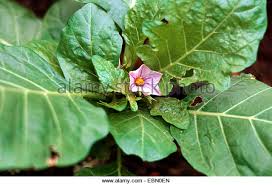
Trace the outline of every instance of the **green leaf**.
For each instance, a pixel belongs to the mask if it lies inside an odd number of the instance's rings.
[[[56,72],[62,76],[63,76],[63,74],[58,62],[56,55],[57,45],[57,43],[53,41],[41,40],[39,41],[35,41],[28,43],[25,47],[29,48],[46,61],[47,61]]]
[[[258,47],[266,29],[266,2],[253,0],[243,1],[238,0],[228,1],[201,1],[181,0],[173,0],[167,3],[168,10],[167,23],[160,21],[145,21],[143,28],[143,32],[149,39],[149,44],[145,45],[138,49],[137,53],[144,62],[153,69],[181,80],[181,83],[185,86],[195,82],[203,81],[207,81],[214,84],[218,89],[225,89],[229,87],[231,72],[239,72],[255,62]],[[189,76],[186,74],[193,69],[193,73]]]
[[[117,98],[113,99],[113,101],[109,103],[103,102],[98,103],[108,108],[110,108],[120,112],[124,111],[127,107],[128,101],[126,98],[116,99]]]
[[[249,77],[235,77],[232,82],[230,89],[220,92],[216,91],[212,94],[211,87],[207,90],[211,91],[203,95],[204,103],[190,110],[191,123],[188,129],[184,131],[173,127],[171,128],[171,132],[178,142],[181,147],[183,155],[194,168],[208,175],[217,175],[221,176],[230,175],[248,175],[253,176],[257,175],[266,176],[272,175],[272,108],[272,88]]]
[[[118,166],[117,162],[115,162],[110,164],[104,165],[103,165],[93,168],[84,168],[80,170],[80,171],[75,174],[77,176],[133,176],[133,174],[126,169],[126,168],[122,166]]]
[[[187,129],[190,123],[189,114],[187,110],[187,105],[185,104],[183,104],[183,102],[177,99],[173,98],[158,98],[154,99],[156,100],[154,104],[152,106],[150,113],[153,116],[162,116],[163,119],[167,122],[181,129]]]
[[[127,154],[131,154],[136,155],[140,157],[145,161],[154,161],[162,159],[166,157],[170,154],[176,151],[176,146],[171,135],[170,134],[169,129],[166,125],[163,120],[156,119],[149,115],[149,114],[142,111],[135,112],[127,111],[127,112],[111,114],[110,117],[111,126],[110,127],[110,131],[120,148]]]
[[[135,112],[138,111],[137,97],[131,92],[129,92],[126,94],[127,100],[128,100],[130,105],[131,111]]]
[[[111,62],[116,66],[118,65],[122,46],[122,39],[118,32],[114,23],[110,16],[96,6],[92,4],[88,4],[79,10],[69,19],[68,24],[64,29],[62,34],[61,39],[58,50],[58,58],[61,67],[64,73],[65,78],[73,83],[80,83],[84,86],[88,86],[90,83],[97,82],[97,77],[94,71],[92,63],[92,56],[97,55]]]
[[[130,2],[125,2],[125,0],[77,0],[78,2],[89,3],[93,3],[102,8],[107,12],[122,30],[124,30],[124,24],[125,16],[126,16],[129,9]]]
[[[7,46],[14,45],[20,45],[28,42],[34,39],[38,39],[40,36],[41,27],[41,23],[39,19],[34,16],[33,13],[18,4],[12,0],[1,0],[0,3],[0,30],[1,28],[0,35],[0,44],[9,45]]]
[[[174,77],[171,77],[171,76],[167,74],[163,74],[163,75],[160,82],[159,81],[159,85],[158,83],[162,96],[168,96],[172,90],[174,85],[171,81],[171,79]]]
[[[59,91],[67,85],[66,81],[56,73],[52,69],[48,62],[45,61],[29,49],[20,47],[8,47],[0,49],[0,122],[0,157],[1,161],[0,165],[0,169],[27,168],[32,168],[39,169],[54,165],[61,166],[71,165],[83,159],[89,151],[92,144],[107,135],[108,131],[108,123],[106,115],[103,110],[92,105],[83,99],[81,94],[75,94]],[[52,153],[57,153],[58,158],[52,156]]]
[[[125,71],[119,68],[115,68],[115,67],[111,62],[106,60],[101,57],[97,56],[93,56],[92,59],[93,64],[97,75],[98,75],[100,81],[106,90],[106,91],[110,92],[115,91],[115,92],[119,92],[121,91],[120,87],[125,79]]]
[[[42,37],[45,39],[60,40],[61,32],[67,23],[69,17],[73,15],[82,5],[81,3],[78,3],[73,0],[60,0],[53,4],[48,11],[45,16],[43,20],[42,25],[43,30],[42,33]]]
[[[163,17],[165,9],[165,0],[136,0],[136,4],[133,8],[129,10],[127,16],[125,20],[125,29],[123,35],[127,44],[126,47],[125,51],[124,64],[128,66],[128,67],[133,66],[136,61],[137,57],[136,53],[138,49],[138,47],[142,46],[147,38],[142,31],[142,28],[144,21],[153,20],[161,20]]]

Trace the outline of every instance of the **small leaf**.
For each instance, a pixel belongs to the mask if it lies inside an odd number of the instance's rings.
[[[123,98],[119,99],[115,99],[111,102],[110,103],[102,102],[98,103],[108,108],[110,108],[120,112],[125,110],[127,108],[128,100],[126,98]]]
[[[80,171],[75,174],[77,176],[132,176],[134,175],[130,172],[124,167],[117,164],[117,162],[113,162],[115,163],[100,166],[93,168],[84,168],[80,170]]]
[[[272,88],[250,77],[233,77],[231,88],[222,92],[214,91],[208,91],[203,95],[203,88],[199,90],[204,101],[201,105],[194,107],[190,110],[191,124],[187,130],[182,130],[172,127],[171,132],[181,147],[183,155],[193,167],[199,171],[212,176],[232,176],[236,175],[257,176],[255,175],[267,176],[272,175],[272,119]]]
[[[93,3],[103,8],[112,18],[123,31],[124,28],[124,20],[128,10],[129,10],[129,7],[130,3],[123,0],[76,0],[79,2],[89,3]]]
[[[187,105],[185,104],[183,104],[183,102],[177,99],[173,98],[156,98],[156,100],[153,105],[151,110],[150,113],[153,116],[162,116],[163,119],[167,122],[181,129],[187,129],[190,123],[189,114],[187,110]]]
[[[94,71],[94,68],[92,62],[92,56],[97,55],[108,61],[112,62],[114,66],[118,66],[122,45],[122,39],[113,21],[109,15],[105,12],[97,7],[97,6],[90,3],[86,5],[75,13],[69,20],[67,25],[64,29],[62,34],[60,43],[58,49],[58,58],[65,77],[67,80],[71,80],[72,84],[79,83],[84,86],[88,87],[89,85],[97,82],[97,76]]]
[[[98,75],[100,81],[108,93],[109,92],[113,91],[117,92],[121,92],[123,90],[121,89],[117,89],[120,88],[125,79],[125,74],[124,70],[117,68],[109,61],[106,60],[98,56],[93,56],[92,59],[93,64],[97,75]]]
[[[112,135],[119,146],[126,154],[131,154],[136,155],[140,157],[145,161],[154,161],[162,159],[166,157],[170,154],[176,151],[176,146],[170,134],[169,129],[166,125],[163,120],[156,119],[151,116],[147,113],[142,111],[135,112],[127,111],[127,112],[111,114],[110,119],[111,124],[110,129]]]
[[[128,100],[130,105],[131,111],[135,112],[138,111],[137,97],[132,93],[130,92],[126,94],[127,100]]]
[[[60,40],[61,33],[63,28],[65,27],[70,16],[71,16],[83,5],[80,3],[78,3],[73,0],[59,0],[53,4],[47,12],[44,18],[43,17],[42,28],[42,38],[45,39]]]
[[[108,134],[108,120],[105,111],[92,105],[83,99],[81,94],[72,94],[66,91],[65,87],[69,84],[52,69],[49,63],[27,48],[19,47],[4,47],[0,49],[0,141],[5,141],[0,143],[0,169],[11,169],[32,168],[39,169],[48,167],[53,165],[60,166],[64,166],[74,164],[85,157],[94,143]]]
[[[40,38],[41,34],[41,22],[33,13],[21,6],[16,3],[15,1],[11,0],[1,0],[0,3],[0,26],[1,30],[0,35],[0,44],[3,44],[8,46],[15,45],[20,45],[28,42],[34,39],[36,39]]]

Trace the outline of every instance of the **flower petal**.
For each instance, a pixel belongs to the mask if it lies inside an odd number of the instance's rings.
[[[158,85],[161,79],[162,75],[161,73],[157,72],[151,72],[149,77],[144,79],[145,81],[145,83],[150,84],[152,84],[154,86]]]
[[[143,64],[135,71],[133,71],[129,72],[130,82],[130,90],[133,92],[143,92],[143,93],[145,96],[150,95],[154,95],[161,96],[161,93],[158,85],[162,77],[162,73],[161,73],[154,71],[153,71],[144,64]],[[142,86],[138,86],[135,84],[135,80],[140,77],[144,79],[144,85]]]
[[[138,92],[139,90],[138,86],[134,85],[136,84],[131,84],[129,88],[131,92]]]
[[[137,74],[135,72],[131,71],[129,73],[130,83],[130,87],[134,85],[135,85],[135,79],[137,78]]]
[[[144,78],[148,78],[150,74],[151,72],[152,74],[152,70],[149,68],[144,64],[142,65],[141,65],[139,69],[140,69],[140,76]]]
[[[138,73],[135,71],[130,71],[129,74],[129,76],[133,78],[134,79],[136,79],[138,77]]]
[[[162,96],[162,94],[161,94],[159,86],[158,85],[153,88],[153,93],[152,94],[156,96]]]
[[[143,87],[142,91],[145,96],[152,95],[161,96],[161,93],[158,85],[154,86],[153,86],[150,84],[145,84]]]

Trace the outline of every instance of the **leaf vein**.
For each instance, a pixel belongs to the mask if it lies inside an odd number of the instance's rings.
[[[231,150],[225,134],[224,127],[220,116],[216,117],[218,118],[219,125],[223,136],[224,141],[227,147],[227,149],[232,159],[233,163],[233,165],[238,173],[240,174],[239,170],[236,163],[235,159]]]

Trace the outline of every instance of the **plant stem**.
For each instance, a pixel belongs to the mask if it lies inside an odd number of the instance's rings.
[[[122,168],[122,154],[120,149],[118,146],[117,151],[117,170],[118,176],[122,176],[121,172]]]

